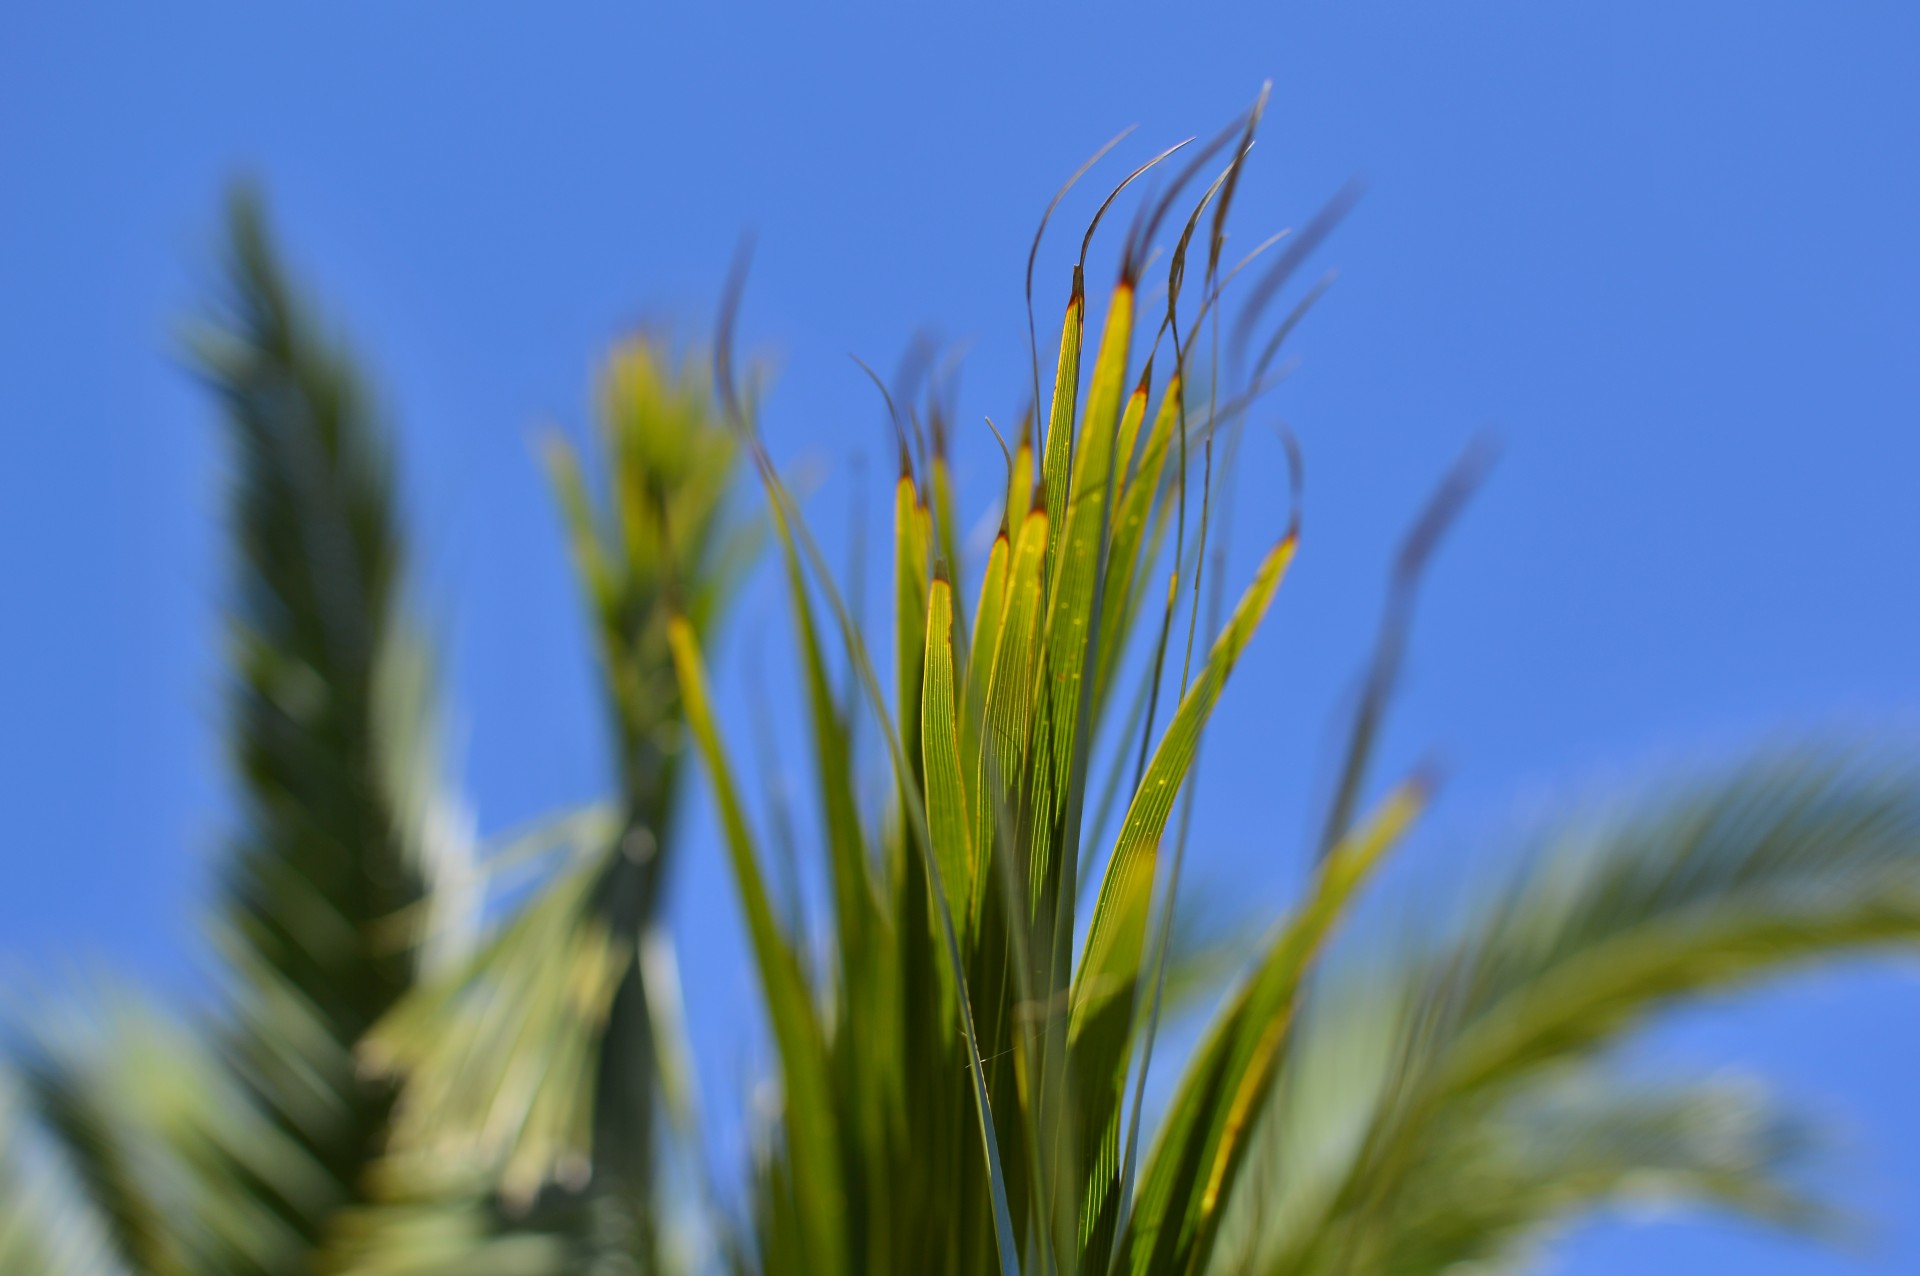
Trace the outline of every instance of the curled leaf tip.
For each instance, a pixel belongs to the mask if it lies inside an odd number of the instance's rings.
[[[1356,176],[1343,185],[1311,220],[1292,236],[1288,247],[1252,288],[1231,336],[1231,353],[1236,362],[1243,358],[1251,331],[1268,305],[1293,274],[1356,205],[1365,190],[1365,183]]]
[[[1434,550],[1487,476],[1500,451],[1492,435],[1483,433],[1473,439],[1434,493],[1403,541],[1395,567],[1396,576],[1406,588],[1421,575]]]
[[[1148,252],[1162,222],[1181,193],[1201,170],[1239,131],[1243,117],[1237,117],[1229,125],[1192,155],[1169,183],[1164,193],[1152,203],[1150,213],[1145,205],[1131,230],[1123,252],[1122,278],[1136,281],[1149,263]],[[1201,200],[1200,209],[1204,208],[1219,186],[1217,181]],[[1200,210],[1196,209],[1194,215],[1197,220]]]
[[[911,481],[913,477],[912,454],[906,431],[893,396],[885,383],[873,368],[857,355],[849,351],[849,357],[870,379],[882,397],[895,438],[900,478]]]
[[[1266,80],[1245,116],[1245,131],[1235,159],[1225,175],[1220,198],[1216,206],[1209,239],[1206,279],[1211,283],[1218,279],[1220,260],[1226,239],[1226,220],[1236,192],[1245,160],[1251,150],[1270,97],[1272,81]]]
[[[737,391],[734,362],[737,323],[754,249],[754,236],[750,231],[742,234],[725,282],[716,326],[714,370],[715,389],[730,423],[743,432],[751,429]]]
[[[1285,534],[1286,538],[1298,541],[1303,512],[1304,462],[1302,451],[1297,437],[1290,428],[1283,424],[1277,430],[1287,460],[1289,492],[1289,521]]]
[[[1029,331],[1030,356],[1034,399],[1038,402],[1040,391],[1040,374],[1038,342],[1033,313],[1033,279],[1038,252],[1051,216],[1061,201],[1082,176],[1112,149],[1133,132],[1136,126],[1130,125],[1105,143],[1075,171],[1057,191],[1044,212],[1031,244],[1025,279],[1025,297]]]
[[[1438,758],[1429,757],[1420,761],[1405,781],[1406,800],[1418,809],[1430,805],[1445,780],[1445,767]]]
[[[1188,138],[1166,149],[1134,170],[1116,186],[1101,205],[1090,222],[1084,236],[1077,265],[1083,267],[1096,231],[1104,215],[1123,191],[1136,180],[1162,162],[1191,143],[1194,139]],[[1126,272],[1132,264],[1130,251],[1123,254],[1122,278],[1126,279]]]

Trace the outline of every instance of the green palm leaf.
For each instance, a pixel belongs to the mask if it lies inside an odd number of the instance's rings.
[[[1467,1262],[1500,1271],[1528,1263],[1546,1225],[1610,1205],[1669,1208],[1678,1203],[1715,1208],[1817,1236],[1835,1236],[1844,1222],[1832,1206],[1812,1195],[1806,1182],[1819,1167],[1820,1134],[1808,1121],[1782,1108],[1754,1082],[1720,1078],[1688,1083],[1637,1083],[1600,1069],[1575,1069],[1548,1082],[1519,1087],[1504,1102],[1439,1130],[1430,1148],[1431,1166],[1407,1185],[1378,1265],[1382,1271],[1442,1272]]]
[[[575,448],[556,435],[548,440],[546,457],[597,643],[621,792],[612,814],[561,817],[551,831],[578,848],[472,957],[422,987],[376,1026],[361,1051],[368,1064],[406,1078],[394,1159],[382,1175],[389,1186],[416,1181],[426,1163],[462,1165],[470,1180],[498,1185],[516,1212],[541,1199],[535,1223],[556,1209],[611,1219],[601,1249],[650,1270],[665,1261],[653,1164],[664,1140],[660,1110],[684,1129],[691,1120],[686,1050],[679,1025],[680,989],[661,915],[678,803],[682,691],[669,641],[669,618],[683,614],[696,642],[710,629],[737,581],[748,542],[729,533],[725,515],[736,455],[698,359],[675,359],[652,337],[624,341],[607,362],[600,393],[601,492],[596,496]]]
[[[126,1268],[114,1260],[114,1247],[106,1232],[102,1216],[44,1146],[35,1146],[42,1133],[22,1097],[16,1078],[0,1072],[0,1270],[24,1276],[119,1276]]]
[[[1446,927],[1412,927],[1416,939],[1348,944],[1317,981],[1259,1135],[1261,1167],[1246,1179],[1280,1185],[1275,1196],[1237,1200],[1240,1260],[1277,1273],[1407,1271],[1405,1255],[1432,1243],[1404,1202],[1446,1199],[1450,1151],[1515,1123],[1526,1131],[1538,1088],[1593,1068],[1612,1044],[1666,1004],[1769,976],[1801,962],[1920,938],[1920,775],[1902,758],[1848,751],[1806,750],[1763,757],[1704,779],[1675,784],[1637,804],[1572,819],[1545,833],[1511,869],[1475,884],[1466,911]],[[1491,1252],[1586,1201],[1571,1179],[1549,1182],[1478,1242]],[[1794,1216],[1779,1192],[1757,1189],[1752,1201]],[[1748,1208],[1732,1189],[1707,1196]]]
[[[785,1077],[789,1167],[799,1210],[797,1240],[804,1246],[805,1264],[813,1270],[840,1271],[846,1267],[839,1146],[831,1122],[824,1040],[795,950],[779,927],[758,864],[758,858],[709,705],[704,674],[690,625],[676,621],[670,635],[686,708],[689,729],[701,753],[722,814],[725,836]]]
[[[37,1121],[75,1176],[122,1266],[135,1273],[303,1273],[321,1269],[343,1221],[376,1202],[372,1171],[382,1154],[395,1093],[362,1073],[353,1053],[363,1034],[411,988],[425,963],[454,956],[472,922],[471,868],[438,764],[432,656],[406,612],[404,537],[384,431],[359,371],[297,297],[275,258],[258,204],[244,193],[232,203],[225,295],[192,344],[199,367],[221,404],[231,450],[231,530],[234,544],[229,739],[239,790],[239,824],[225,863],[216,936],[225,967],[226,1012],[217,1022],[180,1025],[109,1002],[97,1026],[30,1049],[24,1064]]]
[[[230,625],[234,667],[230,737],[242,788],[241,817],[227,869],[219,945],[232,973],[233,1019],[224,1051],[239,1083],[279,1137],[316,1168],[297,1191],[259,1190],[295,1241],[261,1263],[264,1271],[300,1271],[327,1242],[334,1214],[369,1199],[368,1171],[381,1153],[394,1091],[362,1075],[353,1052],[362,1037],[414,984],[426,935],[458,934],[444,907],[462,896],[435,886],[463,878],[465,849],[453,835],[435,759],[430,661],[404,611],[405,539],[382,425],[358,371],[295,297],[273,254],[258,206],[243,195],[233,206],[228,296],[194,343],[204,373],[221,401],[233,450],[233,522],[238,574]],[[261,1156],[282,1157],[278,1148],[234,1150],[242,1174],[259,1176]]]
[[[250,200],[235,203],[228,296],[195,346],[233,440],[232,742],[241,800],[220,898],[224,996],[216,1016],[176,1020],[104,997],[25,1036],[0,1087],[0,1270],[92,1276],[533,1276],[696,1269],[684,1219],[707,1206],[700,1147],[665,900],[690,755],[714,803],[774,1045],[779,1087],[760,1109],[742,1221],[718,1220],[718,1265],[736,1273],[1407,1276],[1525,1267],[1547,1225],[1612,1202],[1675,1199],[1825,1233],[1840,1217],[1810,1185],[1821,1145],[1811,1126],[1745,1082],[1641,1075],[1615,1049],[1656,1011],[1806,962],[1920,939],[1920,770],[1909,753],[1805,747],[1674,780],[1642,801],[1575,813],[1493,869],[1424,883],[1406,915],[1365,893],[1426,802],[1424,780],[1403,782],[1361,815],[1421,565],[1479,472],[1471,453],[1410,535],[1304,894],[1263,943],[1199,942],[1178,892],[1186,826],[1168,827],[1210,721],[1297,553],[1298,510],[1217,632],[1201,632],[1199,570],[1220,577],[1213,443],[1226,431],[1221,481],[1274,355],[1325,285],[1311,287],[1242,368],[1266,309],[1352,200],[1345,191],[1289,242],[1228,324],[1225,221],[1267,94],[1144,202],[1128,233],[1082,400],[1088,252],[1121,191],[1182,147],[1138,166],[1098,207],[1075,261],[1043,440],[1021,427],[978,592],[966,586],[948,404],[888,403],[897,440],[891,613],[863,634],[732,382],[730,295],[714,369],[638,337],[607,361],[591,454],[554,437],[545,452],[599,658],[616,784],[609,801],[553,819],[475,864],[441,774],[432,651],[407,609],[405,537],[386,439],[361,374],[292,293]],[[791,609],[830,925],[771,889],[709,683],[707,647],[743,561],[730,492],[742,456],[759,471]],[[1161,1000],[1240,968],[1156,1122],[1145,1096]],[[1164,318],[1136,357],[1136,300],[1159,227],[1204,167],[1225,163],[1188,215],[1166,275]],[[1182,327],[1186,254],[1212,209],[1200,302]],[[858,740],[870,712],[885,748],[885,783],[867,795]],[[481,923],[488,889],[530,869],[537,883]],[[1096,751],[1111,768],[1090,822],[1085,783]],[[1147,651],[1128,646],[1143,604],[1158,624]],[[895,668],[885,690],[870,652],[892,646]],[[1158,1126],[1132,1192],[1140,1128]],[[1102,876],[1087,917],[1079,885]]]

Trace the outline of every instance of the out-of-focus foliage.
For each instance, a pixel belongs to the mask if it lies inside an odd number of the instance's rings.
[[[696,358],[671,361],[657,341],[636,337],[614,352],[601,387],[598,484],[562,435],[550,436],[546,452],[597,645],[621,792],[613,809],[575,813],[534,837],[569,842],[574,851],[532,902],[502,923],[471,960],[422,988],[379,1026],[363,1050],[366,1059],[409,1078],[388,1179],[408,1183],[451,1163],[473,1171],[536,1219],[572,1216],[603,1264],[618,1260],[646,1272],[675,1261],[672,1239],[661,1235],[662,1189],[652,1169],[666,1150],[657,1119],[663,1109],[684,1132],[692,1121],[690,1068],[681,1031],[678,968],[659,915],[672,858],[683,728],[682,698],[669,655],[669,627],[677,616],[704,638],[736,582],[747,542],[725,520],[737,446],[712,403],[711,378]]]
[[[40,1140],[34,1116],[22,1101],[16,1077],[0,1077],[0,1270],[25,1276],[66,1276],[70,1273],[88,1275],[111,1271],[101,1217]]]
[[[1362,925],[1320,969],[1278,1071],[1275,1096],[1254,1134],[1249,1181],[1265,1185],[1234,1203],[1224,1224],[1238,1268],[1284,1273],[1438,1271],[1463,1260],[1510,1267],[1542,1224],[1616,1195],[1689,1196],[1799,1227],[1836,1224],[1830,1204],[1808,1195],[1817,1144],[1804,1124],[1746,1081],[1640,1078],[1608,1058],[1619,1037],[1676,999],[1736,986],[1821,954],[1913,939],[1920,931],[1920,774],[1910,761],[1843,751],[1797,750],[1664,787],[1645,799],[1564,821],[1472,890],[1459,911],[1402,909],[1392,928]]]
[[[421,934],[457,933],[466,919],[443,914],[469,899],[470,853],[439,779],[433,720],[431,662],[405,611],[406,558],[385,434],[360,375],[293,295],[271,252],[256,206],[244,199],[234,205],[227,304],[195,342],[206,377],[221,399],[233,456],[230,513],[237,577],[230,616],[233,681],[228,737],[241,792],[240,825],[226,867],[227,905],[215,938],[230,973],[232,1011],[220,1048],[235,1084],[283,1146],[235,1149],[235,1173],[252,1180],[296,1164],[299,1180],[260,1191],[277,1234],[246,1245],[264,1272],[303,1271],[328,1244],[337,1218],[369,1200],[369,1169],[381,1154],[394,1097],[391,1086],[365,1075],[354,1054],[363,1035],[414,985],[424,956]]]
[[[398,1089],[358,1059],[362,1039],[434,970],[470,961],[480,885],[459,807],[444,787],[437,750],[433,655],[407,609],[405,537],[383,427],[359,371],[293,292],[272,252],[257,204],[243,194],[232,205],[224,290],[211,316],[193,331],[194,358],[221,405],[230,456],[229,746],[237,788],[238,825],[222,867],[222,903],[215,923],[222,1005],[178,1024],[117,999],[37,1025],[16,1055],[32,1167],[69,1186],[59,1197],[84,1224],[60,1225],[38,1240],[9,1228],[26,1263],[29,1244],[88,1245],[86,1260],[58,1259],[66,1269],[132,1273],[529,1272],[554,1270],[569,1252],[556,1235],[502,1212],[486,1176],[427,1175],[397,1194],[384,1174]]]
[[[1100,207],[1071,272],[1052,386],[1008,447],[997,537],[968,575],[948,416],[938,394],[888,402],[897,441],[891,610],[871,631],[844,599],[731,374],[731,295],[713,365],[647,337],[622,343],[605,366],[592,448],[553,436],[545,451],[598,656],[616,791],[476,857],[437,759],[432,651],[407,609],[405,540],[384,435],[359,374],[289,291],[250,202],[235,205],[228,295],[195,345],[233,442],[230,738],[240,799],[218,916],[223,996],[215,1013],[176,1020],[114,994],[31,1016],[0,1087],[0,1269],[10,1273],[424,1276],[655,1272],[1404,1276],[1526,1267],[1546,1227],[1613,1201],[1695,1202],[1795,1228],[1830,1229],[1839,1213],[1817,1190],[1818,1132],[1749,1081],[1645,1074],[1615,1049],[1652,1012],[1811,960],[1920,938],[1920,760],[1891,748],[1785,748],[1567,817],[1404,912],[1355,906],[1431,799],[1424,774],[1377,785],[1372,765],[1423,565],[1474,481],[1477,457],[1450,477],[1407,538],[1318,840],[1293,907],[1264,932],[1199,925],[1180,888],[1204,731],[1301,552],[1299,455],[1271,542],[1227,608],[1223,514],[1246,421],[1324,280],[1277,308],[1351,198],[1231,264],[1226,223],[1266,98],[1217,136],[1142,165]],[[743,914],[778,1074],[740,1193],[711,1204],[680,1014],[681,981],[663,914],[691,753],[698,756]],[[710,641],[754,539],[730,505],[739,467],[755,472],[786,603],[811,791],[774,831],[783,857],[806,839],[821,852],[821,908],[775,876],[707,676]],[[1161,1104],[1145,1087],[1162,1019],[1207,999],[1214,1015]],[[1151,173],[1110,290],[1089,295],[1088,255],[1115,197]],[[533,872],[508,905],[482,910],[488,882]],[[1105,305],[1086,358],[1089,299]]]

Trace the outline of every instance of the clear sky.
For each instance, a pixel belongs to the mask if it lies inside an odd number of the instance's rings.
[[[1120,126],[1142,126],[1116,165],[1223,123],[1271,76],[1275,101],[1238,207],[1243,244],[1298,220],[1355,172],[1371,192],[1321,256],[1342,278],[1299,338],[1300,372],[1273,402],[1307,447],[1310,517],[1304,558],[1232,687],[1206,760],[1201,877],[1267,909],[1290,891],[1330,726],[1373,626],[1389,549],[1431,482],[1477,428],[1495,428],[1506,455],[1429,582],[1390,759],[1440,752],[1451,775],[1433,846],[1459,847],[1544,795],[1809,724],[1915,724],[1919,703],[1920,455],[1920,10],[1905,4],[1106,5],[1054,16],[901,5],[861,15],[643,13],[644,5],[66,5],[15,1],[0,12],[0,967],[9,979],[105,968],[186,993],[224,808],[217,735],[220,465],[209,406],[177,366],[175,326],[205,292],[223,184],[245,172],[264,183],[291,254],[372,365],[399,432],[426,608],[449,645],[465,782],[483,833],[601,792],[602,743],[583,629],[529,437],[542,418],[581,426],[593,359],[634,318],[671,316],[702,329],[737,234],[760,234],[744,336],[781,368],[765,422],[783,458],[819,461],[823,522],[848,503],[849,456],[882,457],[882,416],[849,351],[886,366],[923,325],[968,345],[960,419],[1012,418],[1028,383],[1020,283],[1029,235],[1055,185]],[[1919,985],[1885,966],[1818,975],[1661,1026],[1646,1051],[1677,1063],[1735,1062],[1804,1095],[1840,1124],[1842,1180],[1884,1227],[1864,1254],[1839,1256],[1712,1223],[1584,1229],[1560,1247],[1569,1273],[1920,1271]],[[751,1058],[733,906],[705,823],[677,892],[709,1102],[723,1107]],[[1259,435],[1246,453],[1236,531],[1239,574],[1280,519],[1278,450]],[[778,602],[764,587],[746,595],[718,674],[738,691]],[[1000,462],[981,427],[963,442],[965,500],[980,510]],[[1066,290],[1063,233],[1038,276],[1043,332]],[[1091,212],[1092,187],[1062,209],[1063,227]]]

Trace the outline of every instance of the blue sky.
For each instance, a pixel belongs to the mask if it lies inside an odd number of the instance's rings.
[[[845,508],[850,455],[882,456],[881,416],[848,351],[887,365],[921,326],[968,343],[959,418],[1013,417],[1028,383],[1020,280],[1033,223],[1058,182],[1117,128],[1140,124],[1118,164],[1224,122],[1271,76],[1275,102],[1238,205],[1241,243],[1297,221],[1356,172],[1371,191],[1324,253],[1341,280],[1299,337],[1300,371],[1272,404],[1307,447],[1310,524],[1300,567],[1236,680],[1207,756],[1200,874],[1274,907],[1290,890],[1331,725],[1372,628],[1390,547],[1431,483],[1476,429],[1493,428],[1506,454],[1430,579],[1389,759],[1442,755],[1450,777],[1434,845],[1459,846],[1547,796],[1800,727],[1913,727],[1920,704],[1920,501],[1920,245],[1920,11],[1898,4],[1112,6],[1046,15],[910,8],[843,16],[643,12],[643,6],[12,5],[0,17],[0,702],[0,965],[9,980],[104,968],[188,992],[224,807],[217,734],[220,466],[209,406],[177,366],[175,334],[208,283],[222,187],[240,173],[265,185],[290,254],[372,366],[400,434],[426,610],[448,643],[465,781],[483,833],[595,795],[605,780],[588,650],[529,437],[543,419],[582,425],[593,359],[622,326],[664,316],[702,329],[737,235],[760,235],[744,337],[779,365],[766,423],[783,458],[819,463],[823,507]],[[1682,1064],[1738,1063],[1806,1096],[1845,1132],[1843,1181],[1884,1226],[1864,1253],[1837,1256],[1712,1223],[1586,1229],[1562,1244],[1563,1270],[1920,1271],[1920,1110],[1909,1085],[1920,991],[1907,972],[1880,967],[1817,975],[1661,1026],[1647,1049]],[[751,1057],[732,905],[710,841],[680,881],[703,1071],[720,1102]],[[1241,576],[1278,519],[1278,449],[1258,438],[1247,450],[1234,536]],[[718,672],[737,686],[776,600],[749,590]],[[963,442],[963,497],[978,511],[998,476],[983,427]],[[1043,330],[1065,293],[1066,233],[1038,276]],[[1062,209],[1063,226],[1091,212],[1092,187]]]

